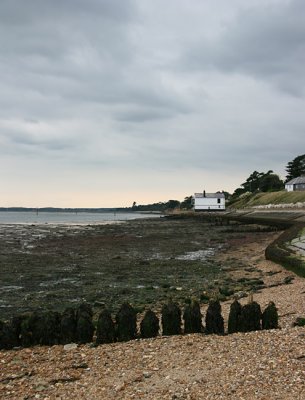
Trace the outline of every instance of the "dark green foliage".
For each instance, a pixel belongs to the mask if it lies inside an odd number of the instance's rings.
[[[144,318],[141,322],[140,327],[141,337],[144,338],[150,338],[155,337],[158,335],[159,331],[159,320],[155,313],[151,310],[148,310],[145,314]]]
[[[163,335],[174,335],[181,334],[181,311],[178,305],[170,300],[167,304],[163,305],[161,313],[162,313],[162,329]]]
[[[287,174],[286,178],[286,182],[292,179],[300,176],[305,173],[305,154],[304,154],[294,158],[292,161],[288,162],[287,166],[286,167]]]
[[[76,314],[76,338],[78,342],[83,344],[87,343],[92,342],[94,330],[92,319],[93,314],[92,309],[90,305],[86,303],[82,303],[79,307]]]
[[[118,341],[126,341],[131,340],[136,338],[137,331],[136,322],[136,312],[132,306],[128,303],[123,303],[119,311],[116,316],[117,333],[117,337]]]
[[[278,175],[273,173],[266,173],[262,178],[260,182],[259,189],[260,191],[265,192],[270,192],[279,191],[283,189],[284,189],[284,182],[280,179]]]
[[[266,173],[262,172],[254,171],[247,179],[244,183],[241,184],[241,188],[236,189],[233,194],[233,198],[239,197],[243,193],[249,192],[253,193],[257,191],[267,192],[272,191],[276,191],[280,190],[284,188],[284,182],[280,179],[278,175],[274,174],[272,170],[267,171]]]
[[[206,326],[205,330],[206,334],[224,334],[224,320],[221,314],[221,306],[219,300],[210,300],[206,315],[205,322],[206,322]]]
[[[183,201],[180,204],[180,209],[191,209],[193,206],[193,197],[192,195],[190,196],[185,197]]]
[[[186,306],[183,314],[184,324],[184,333],[201,333],[202,331],[202,317],[199,304],[198,301],[194,300],[190,304]]]
[[[230,305],[230,310],[228,322],[228,332],[229,334],[242,331],[241,316],[242,305],[236,300]]]
[[[261,321],[262,315],[260,306],[257,302],[253,301],[243,306],[241,312],[242,330],[243,332],[256,331],[261,329]]]
[[[115,331],[115,326],[110,313],[107,309],[104,309],[100,314],[98,318],[96,336],[97,335],[96,339],[96,343],[99,344],[110,343],[115,342],[116,338]]]
[[[166,202],[161,202],[150,204],[145,205],[141,205],[133,204],[132,209],[134,211],[157,211],[162,212],[166,210],[173,209],[174,209],[180,206],[180,202],[177,200],[169,200]]]
[[[277,309],[274,303],[272,302],[270,302],[264,311],[262,315],[262,329],[277,329],[278,327],[278,314]]]
[[[61,344],[65,344],[72,343],[76,341],[76,319],[75,310],[72,308],[66,308],[61,317],[60,326],[60,342]]]

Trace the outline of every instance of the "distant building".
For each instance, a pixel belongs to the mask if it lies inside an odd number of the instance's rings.
[[[224,194],[220,192],[214,193],[207,193],[204,191],[201,193],[195,193],[194,196],[194,210],[197,211],[203,211],[216,210],[220,211],[221,210],[225,210],[225,198]]]
[[[285,188],[288,192],[295,191],[305,191],[305,175],[302,175],[302,176],[295,178],[289,181],[285,184]]]

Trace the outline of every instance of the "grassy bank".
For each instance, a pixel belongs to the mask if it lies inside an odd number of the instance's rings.
[[[277,205],[278,204],[295,204],[301,202],[305,202],[305,192],[288,192],[284,190],[283,191],[266,193],[258,193],[254,194],[250,193],[242,196],[236,201],[231,203],[230,207],[238,209],[251,207],[258,206],[273,204]]]

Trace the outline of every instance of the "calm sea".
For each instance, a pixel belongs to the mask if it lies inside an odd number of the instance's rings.
[[[38,213],[29,211],[27,212],[16,212],[4,211],[0,213],[0,224],[76,224],[74,225],[98,224],[110,222],[123,221],[141,218],[153,218],[159,217],[159,215],[151,214],[146,214],[127,212],[116,212],[98,213],[80,212],[76,213],[70,212],[40,212]]]

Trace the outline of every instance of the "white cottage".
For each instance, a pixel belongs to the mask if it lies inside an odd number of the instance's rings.
[[[305,191],[305,175],[302,175],[302,176],[295,178],[289,181],[285,184],[285,188],[288,192],[293,191]]]
[[[207,193],[204,191],[201,193],[195,193],[194,196],[194,210],[197,211],[212,211],[212,210],[216,211],[225,210],[225,198],[224,194],[220,192],[214,193]]]

